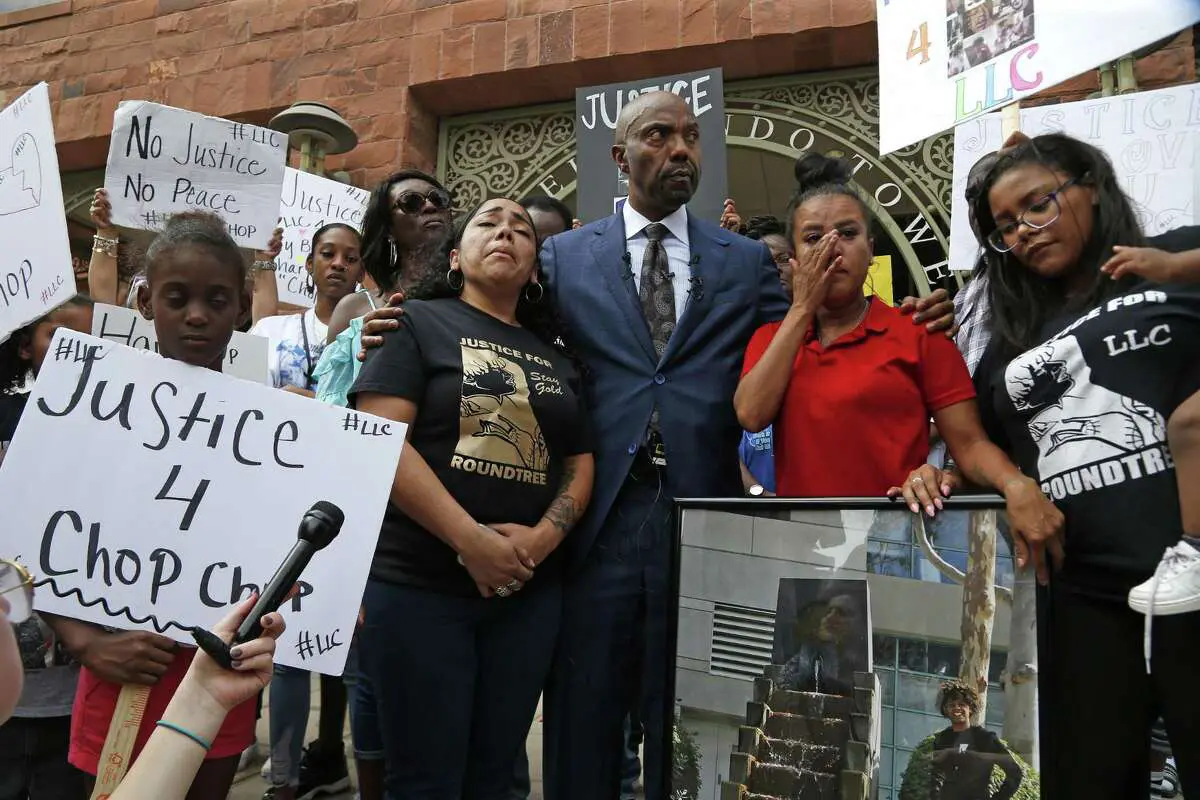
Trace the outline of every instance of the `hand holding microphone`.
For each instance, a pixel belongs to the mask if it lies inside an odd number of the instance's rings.
[[[193,637],[201,649],[223,667],[231,670],[234,659],[230,651],[238,645],[260,638],[263,633],[262,621],[264,616],[275,611],[283,603],[314,554],[328,545],[338,534],[344,521],[344,514],[338,506],[326,501],[318,501],[305,515],[300,523],[297,541],[234,633],[232,640],[228,643],[215,634],[197,626],[192,631]]]

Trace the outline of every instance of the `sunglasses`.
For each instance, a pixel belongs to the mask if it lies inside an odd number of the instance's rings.
[[[415,214],[420,212],[428,201],[438,211],[450,208],[451,200],[449,193],[444,190],[436,188],[427,193],[423,193],[416,191],[407,191],[400,194],[393,204],[392,208],[406,214]]]
[[[8,621],[13,624],[19,624],[28,620],[32,613],[33,593],[33,579],[28,570],[17,562],[0,558],[0,596],[4,596],[10,606]]]

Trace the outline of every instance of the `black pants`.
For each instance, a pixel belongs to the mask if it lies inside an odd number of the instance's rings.
[[[1184,795],[1200,796],[1200,693],[1196,689],[1196,676],[1200,674],[1200,613],[1155,617],[1153,625],[1152,674],[1147,675],[1143,653],[1144,616],[1129,609],[1123,601],[1079,593],[1059,580],[1039,593],[1039,687],[1042,796],[1051,800],[1076,797],[1091,800],[1144,800],[1149,797],[1150,729],[1161,713],[1175,756]]]
[[[88,795],[85,787],[84,774],[67,762],[71,717],[64,716],[47,718],[12,718],[0,728],[0,800],[85,800]]]

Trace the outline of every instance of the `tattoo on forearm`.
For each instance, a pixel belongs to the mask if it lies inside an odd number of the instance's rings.
[[[575,499],[568,493],[575,477],[576,468],[573,460],[566,463],[558,495],[544,514],[544,518],[548,520],[565,535],[576,524],[578,513]]]

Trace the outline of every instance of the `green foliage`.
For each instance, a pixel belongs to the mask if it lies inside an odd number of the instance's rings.
[[[930,800],[933,784],[931,757],[934,751],[934,741],[936,734],[932,734],[921,741],[911,755],[903,776],[898,800]],[[1040,800],[1040,778],[1037,772],[1002,740],[1002,744],[1020,768],[1022,773],[1022,782],[1012,800]],[[992,770],[990,784],[990,795],[994,795],[1003,783],[1004,771],[996,765]]]
[[[672,788],[670,800],[696,800],[699,796],[701,785],[700,767],[701,753],[693,733],[680,727],[677,719],[673,725],[672,751]]]

